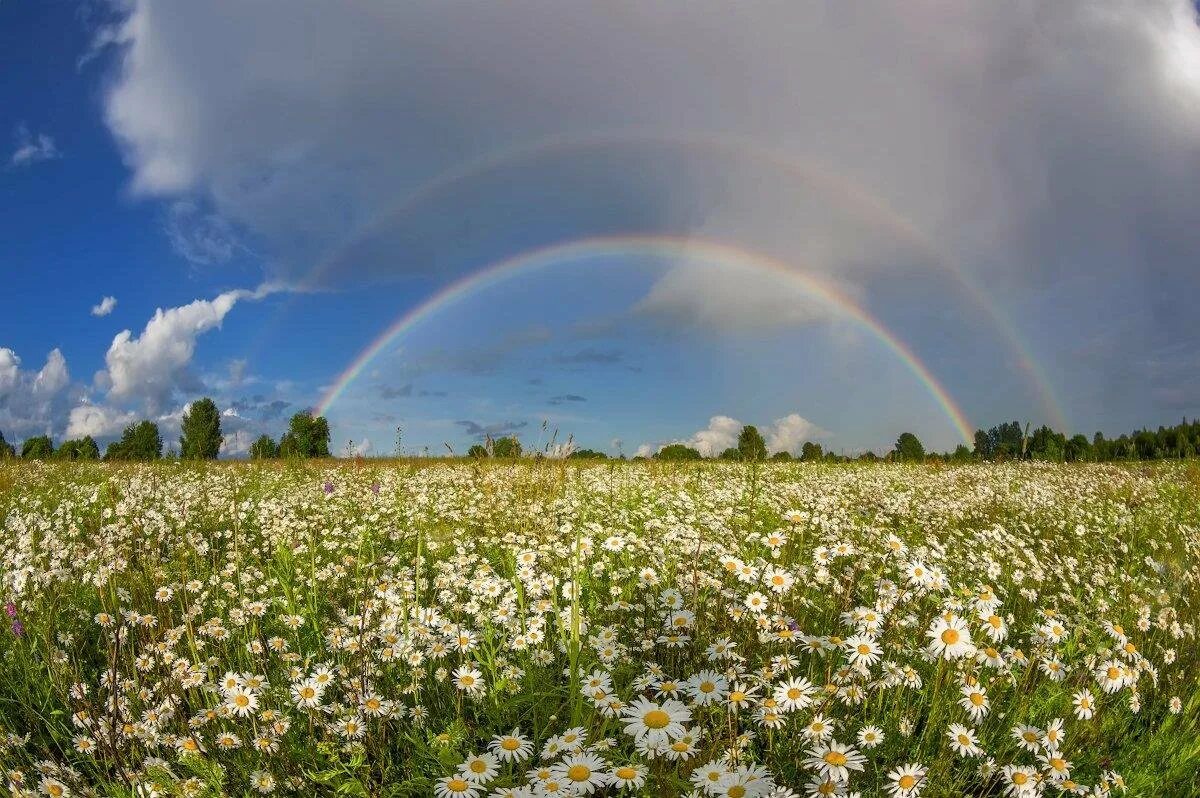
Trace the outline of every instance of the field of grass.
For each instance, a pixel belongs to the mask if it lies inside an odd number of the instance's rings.
[[[457,796],[918,796],[1200,796],[1200,467],[1184,464],[1147,466],[703,464],[398,461],[140,466],[0,463],[0,601],[0,760],[12,795],[195,796],[239,795]]]

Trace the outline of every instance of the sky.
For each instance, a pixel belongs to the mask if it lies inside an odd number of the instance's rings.
[[[713,455],[733,443],[742,423],[758,424],[772,450],[796,451],[809,439],[837,452],[886,451],[904,430],[938,450],[951,449],[976,429],[1012,419],[1090,435],[1172,423],[1200,412],[1200,31],[1194,6],[1181,0],[1030,0],[1016,3],[883,0],[866,9],[850,3],[412,2],[0,0],[0,430],[10,442],[41,434],[112,441],[129,422],[151,417],[172,445],[188,402],[210,395],[222,410],[223,456],[243,456],[258,434],[281,435],[292,413],[313,408],[329,417],[337,454],[458,453],[489,436],[517,434],[528,450],[571,444],[627,456],[683,441]]]

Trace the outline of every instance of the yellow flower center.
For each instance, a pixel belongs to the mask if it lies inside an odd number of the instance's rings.
[[[463,779],[457,777],[450,779],[447,783],[447,788],[452,792],[458,792],[456,793],[466,792],[468,788],[468,783]]]
[[[520,746],[520,741],[515,738],[510,737],[502,740],[500,747],[506,751],[516,751]]]
[[[857,650],[860,655],[865,655],[869,654],[871,650],[870,646],[864,643],[858,645]]]
[[[702,693],[711,693],[716,689],[716,685],[710,681],[705,681],[700,684],[698,689]]]
[[[580,764],[576,764],[569,768],[567,772],[568,777],[573,781],[579,782],[588,780],[591,774],[591,770],[586,765]]]
[[[655,709],[646,713],[643,717],[643,721],[644,725],[651,729],[661,729],[666,727],[670,722],[670,717],[667,712],[660,709]]]
[[[956,644],[960,640],[960,635],[958,631],[949,627],[941,633],[940,638],[943,643],[948,646]]]
[[[972,693],[970,696],[970,701],[972,705],[977,706],[982,706],[984,702],[984,696],[979,693]]]
[[[835,751],[830,751],[825,754],[823,758],[826,763],[837,767],[844,766],[848,760],[845,754]]]
[[[803,692],[797,688],[793,687],[787,691],[787,697],[791,700],[796,700],[800,698]]]
[[[1109,667],[1106,671],[1107,678],[1110,680],[1115,680],[1122,674],[1119,668],[1113,667]]]
[[[728,798],[743,798],[746,794],[746,789],[740,785],[733,785],[728,789],[727,794]]]
[[[745,696],[744,692],[735,690],[731,692],[729,697],[731,702],[740,702],[745,700]]]
[[[959,744],[963,746],[970,746],[971,742],[970,738],[965,734],[959,734],[957,737]]]
[[[1015,785],[1022,786],[1028,782],[1029,778],[1027,774],[1020,771],[1018,771],[1013,774],[1012,780]]]
[[[916,785],[916,777],[905,773],[898,781],[898,785],[905,790],[910,790]]]
[[[469,768],[473,773],[480,774],[486,772],[487,768],[487,764],[481,760],[475,760],[470,763]]]

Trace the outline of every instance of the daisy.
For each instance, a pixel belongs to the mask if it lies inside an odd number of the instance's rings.
[[[835,731],[835,724],[833,720],[825,718],[823,714],[818,713],[810,721],[801,732],[805,738],[813,742],[822,742],[829,739]]]
[[[773,693],[773,697],[778,704],[781,711],[790,712],[806,708],[812,703],[814,695],[817,691],[815,686],[807,679],[803,677],[795,677],[776,686]]]
[[[480,787],[458,774],[439,779],[434,786],[434,792],[437,798],[475,798],[479,795]]]
[[[929,638],[928,649],[936,657],[941,657],[947,659],[957,659],[972,655],[974,650],[967,625],[960,617],[951,614],[938,618],[931,624],[925,635]]]
[[[817,746],[809,749],[805,765],[818,771],[819,775],[831,780],[843,783],[849,781],[849,770],[862,771],[866,760],[864,756],[853,748],[833,741],[826,744]]]
[[[1039,729],[1033,726],[1019,724],[1012,729],[1011,735],[1021,747],[1030,752],[1037,752],[1040,747],[1040,742],[1042,733]]]
[[[1087,720],[1093,717],[1095,710],[1095,700],[1093,695],[1090,690],[1084,690],[1074,693],[1073,698],[1073,704],[1075,708],[1075,714],[1078,720]]]
[[[851,665],[861,665],[865,667],[873,666],[880,658],[882,650],[874,638],[866,635],[854,635],[844,640],[843,647],[847,654]]]
[[[978,746],[975,731],[961,724],[951,724],[947,733],[950,740],[952,751],[961,756],[976,756],[983,753],[982,749]]]
[[[498,772],[499,759],[491,753],[485,753],[468,757],[458,768],[458,774],[474,784],[483,785],[494,779]]]
[[[242,687],[237,687],[226,693],[226,701],[225,706],[235,715],[239,717],[246,717],[254,713],[258,706],[258,699],[255,693]]]
[[[887,787],[888,791],[893,798],[915,798],[919,795],[924,784],[927,769],[917,764],[907,764],[891,771],[887,774],[891,783]]]
[[[1003,773],[1009,794],[1015,798],[1036,794],[1038,782],[1038,773],[1034,768],[1027,766],[1018,766],[1010,765],[1003,768]]]
[[[768,597],[758,591],[752,591],[744,600],[745,606],[752,612],[761,614],[767,610],[768,604]]]
[[[514,728],[510,734],[494,737],[487,747],[501,760],[507,762],[518,762],[523,761],[531,755],[533,747],[531,741],[520,734],[519,729]]]
[[[454,678],[454,683],[457,688],[469,694],[478,694],[482,692],[484,688],[482,673],[471,665],[462,665],[453,672]]]
[[[1115,660],[1109,660],[1096,668],[1094,674],[1097,682],[1103,691],[1110,694],[1119,691],[1124,685],[1126,681],[1126,673],[1122,663]]]
[[[868,749],[873,748],[881,744],[885,738],[883,731],[877,726],[873,725],[867,725],[860,729],[857,736],[858,741],[861,746]]]
[[[685,689],[692,700],[694,704],[703,706],[723,700],[728,690],[728,683],[725,677],[711,670],[702,670],[690,678],[685,685]]]
[[[316,707],[319,703],[321,698],[322,690],[313,680],[309,679],[292,685],[291,690],[292,698],[295,705],[299,708],[305,709]]]
[[[613,768],[609,774],[610,783],[620,789],[639,789],[646,783],[646,769],[640,765],[624,764]]]
[[[971,715],[972,720],[978,722],[988,713],[990,706],[986,691],[982,685],[976,684],[972,685],[964,685],[961,690],[962,696],[958,703]]]
[[[635,741],[647,740],[652,743],[665,742],[680,737],[684,732],[683,724],[691,720],[691,712],[685,705],[669,698],[660,704],[639,697],[625,709],[623,715],[627,733],[634,737]]]

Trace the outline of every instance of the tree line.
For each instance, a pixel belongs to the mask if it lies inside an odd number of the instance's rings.
[[[819,442],[804,442],[798,455],[783,450],[769,455],[764,438],[755,425],[744,425],[735,446],[724,449],[715,459],[734,461],[781,461],[828,462],[888,460],[902,462],[944,461],[949,462],[1030,460],[1057,462],[1100,462],[1122,460],[1182,459],[1200,456],[1200,420],[1184,420],[1177,426],[1138,430],[1109,439],[1097,431],[1090,440],[1082,433],[1069,437],[1044,425],[1030,433],[1029,426],[1014,421],[975,431],[973,448],[961,443],[952,453],[927,452],[919,438],[911,432],[901,433],[892,449],[882,457],[871,450],[851,457],[825,450]],[[105,460],[155,460],[163,457],[163,441],[157,424],[147,419],[126,426],[121,437],[107,446],[103,455],[92,436],[64,441],[57,449],[47,434],[24,439],[18,455],[26,459]],[[302,411],[292,416],[287,429],[278,442],[265,433],[253,442],[248,453],[251,459],[330,457],[330,430],[327,418]],[[215,403],[207,397],[192,403],[183,417],[178,452],[168,451],[167,456],[185,459],[216,459],[222,446],[221,418]],[[470,446],[468,458],[520,458],[524,451],[517,436],[506,436]],[[651,459],[670,461],[705,460],[699,449],[679,442],[662,447]],[[608,454],[590,449],[576,449],[567,454],[568,459],[608,459]],[[0,459],[18,456],[17,448],[0,433]]]
[[[107,445],[102,457],[98,444],[91,435],[65,441],[56,448],[49,435],[33,436],[22,441],[19,456],[25,459],[99,460],[112,461],[150,461],[164,458],[163,441],[158,425],[150,420],[142,420],[126,426],[121,437]],[[268,435],[262,435],[250,446],[249,455],[252,459],[329,457],[330,430],[326,418],[306,412],[294,414],[278,444]],[[220,414],[214,401],[206,397],[190,404],[182,419],[178,450],[170,449],[165,456],[189,460],[211,460],[217,458],[223,443]],[[15,446],[7,442],[0,430],[0,459],[18,456]]]

